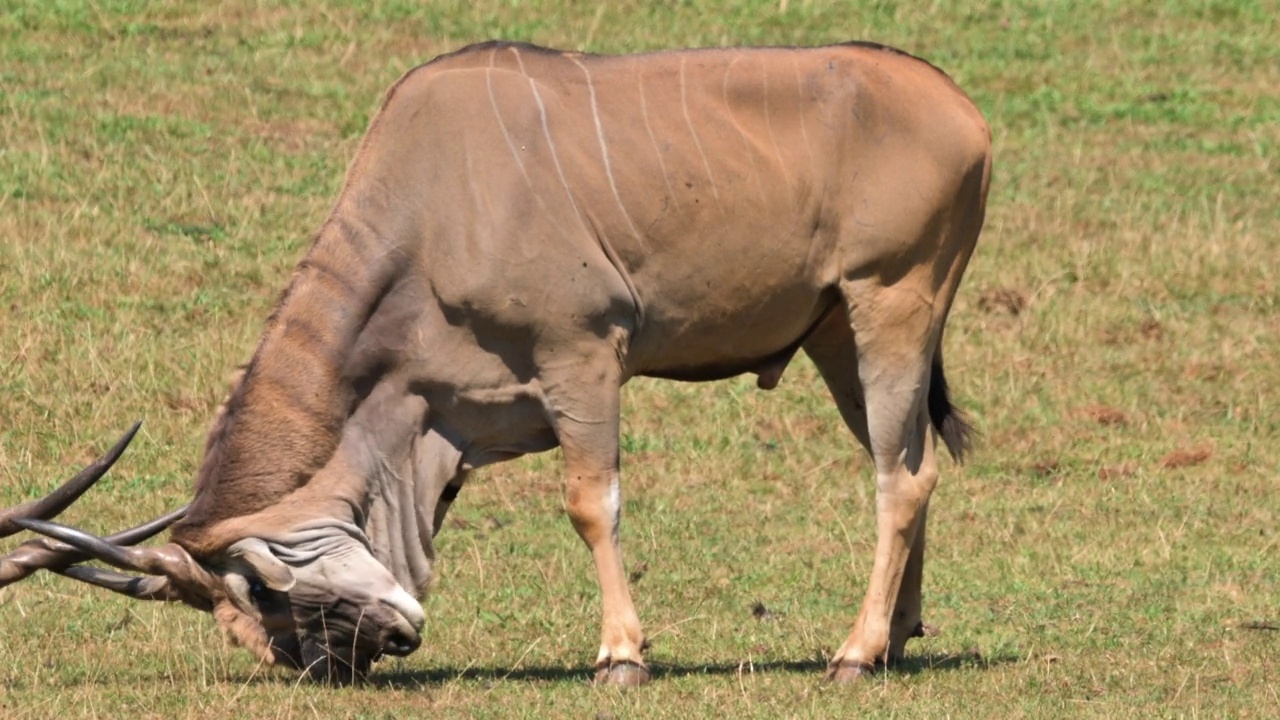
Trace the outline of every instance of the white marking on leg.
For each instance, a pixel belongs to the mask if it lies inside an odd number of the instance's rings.
[[[598,108],[595,89],[589,70],[578,58],[574,57],[572,61],[582,70],[587,81],[591,109],[601,153],[602,161],[612,193],[618,206],[632,233],[644,248],[644,239],[635,225],[621,198],[611,166],[607,145]]]
[[[682,110],[685,120],[707,173],[715,199],[719,204],[720,200],[716,183],[707,157],[703,149],[688,110],[687,97],[687,86],[685,74],[686,57],[682,55],[680,67],[680,89]]]
[[[612,522],[614,535],[617,536],[618,528],[620,521],[621,498],[620,491],[620,481],[617,473],[615,471],[610,480],[610,484],[606,502],[606,507]]]

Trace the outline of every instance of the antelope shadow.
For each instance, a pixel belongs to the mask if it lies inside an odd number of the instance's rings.
[[[537,665],[512,668],[505,666],[447,665],[425,669],[376,668],[361,684],[367,687],[406,690],[440,686],[461,680],[472,682],[541,682],[589,684],[595,672],[593,666],[582,665]],[[803,660],[729,661],[710,663],[649,663],[653,681],[691,676],[733,676],[741,674],[797,674],[811,676],[817,683],[826,667],[826,661],[818,659]],[[1022,661],[1020,656],[1004,653],[987,656],[972,651],[959,653],[928,653],[910,656],[887,671],[891,675],[915,675],[923,672],[936,673],[942,671],[981,671]],[[232,684],[257,685],[299,681],[295,673],[261,668],[257,672],[230,673],[221,680]],[[60,681],[67,685],[104,685],[122,682],[122,678],[114,675],[90,676]],[[33,688],[22,682],[2,684],[0,688],[16,697]],[[151,679],[156,683],[172,684],[172,675],[155,673]],[[133,679],[134,685],[147,680],[141,676]]]
[[[526,681],[589,683],[596,672],[593,667],[584,664],[571,666],[559,665],[537,665],[514,668],[502,666],[443,666],[420,670],[400,669],[373,672],[366,680],[367,685],[380,688],[405,689],[442,685],[460,680],[485,682]],[[733,661],[710,663],[679,663],[651,662],[649,666],[653,681],[690,676],[732,676],[742,674],[804,674],[820,679],[826,668],[826,660],[806,659],[805,660]],[[988,656],[973,652],[956,653],[929,653],[911,656],[886,671],[891,675],[914,675],[924,672],[975,670],[980,671],[1021,661],[1021,656],[1005,653]]]

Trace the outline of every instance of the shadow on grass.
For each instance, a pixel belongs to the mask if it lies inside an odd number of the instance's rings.
[[[506,681],[590,684],[595,669],[586,665],[571,666],[531,666],[512,669],[505,667],[446,666],[422,670],[397,669],[375,670],[358,687],[400,690],[420,689],[459,681],[493,683]],[[650,667],[653,682],[692,676],[733,676],[744,673],[809,675],[817,684],[827,669],[825,660],[810,659],[700,664],[653,663]],[[993,667],[1020,662],[1022,657],[1008,654],[985,656],[974,651],[956,654],[937,653],[911,656],[888,671],[890,676],[955,671],[983,671]],[[308,683],[292,671],[264,668],[262,672],[232,673],[219,679],[224,682],[249,686]],[[124,678],[111,674],[61,680],[62,685],[101,685],[121,682]],[[7,694],[31,689],[26,682],[4,682],[0,687]],[[163,679],[157,676],[155,682],[172,683],[173,678],[166,674]]]
[[[595,671],[590,665],[574,666],[535,666],[512,669],[501,667],[442,667],[423,670],[409,670],[380,673],[375,671],[367,680],[368,685],[392,688],[437,685],[459,680],[470,681],[537,681],[590,683]],[[652,680],[698,675],[731,675],[746,670],[746,663],[686,665],[650,664]],[[754,672],[817,673],[824,665],[811,661],[777,661],[773,662],[757,662],[753,664]]]
[[[365,680],[368,686],[393,689],[404,689],[438,685],[460,680],[476,682],[526,681],[590,683],[594,673],[592,666],[534,666],[512,669],[504,667],[441,667],[423,670],[397,670],[373,673]],[[781,660],[760,662],[733,662],[689,665],[652,663],[650,667],[653,681],[690,676],[732,676],[748,672],[758,674],[796,674],[811,675],[816,681],[822,679],[827,663],[823,660]],[[1023,658],[1013,655],[984,656],[974,652],[956,654],[928,654],[911,656],[888,671],[891,675],[906,675],[963,670],[982,671],[992,667],[1019,662]]]

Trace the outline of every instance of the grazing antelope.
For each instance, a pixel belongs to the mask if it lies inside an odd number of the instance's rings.
[[[907,639],[921,634],[921,584],[928,500],[937,480],[936,438],[959,460],[969,429],[948,398],[941,351],[944,322],[981,228],[991,167],[990,132],[977,108],[945,74],[920,59],[883,46],[859,43],[813,48],[711,49],[603,57],[496,41],[469,47],[413,69],[390,89],[355,158],[335,206],[268,321],[256,351],[209,433],[190,506],[147,525],[103,539],[50,521],[110,468],[130,436],[53,495],[0,513],[0,537],[26,529],[42,534],[0,560],[0,585],[45,569],[137,598],[182,602],[212,613],[231,639],[266,660],[303,668],[318,678],[343,681],[360,676],[382,655],[406,655],[418,647],[425,616],[418,601],[432,576],[433,538],[470,470],[528,453],[563,448],[568,516],[592,555],[604,605],[596,680],[631,686],[648,680],[644,636],[630,596],[619,540],[619,387],[635,375],[701,382],[755,372],[760,388],[773,389],[793,355],[802,348],[819,369],[847,425],[874,461],[878,541],[865,599],[849,636],[830,661],[827,678],[846,681],[902,657]],[[134,545],[171,524],[170,543],[142,549]],[[80,564],[91,558],[135,574]]]

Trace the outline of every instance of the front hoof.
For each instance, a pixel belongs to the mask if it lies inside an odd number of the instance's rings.
[[[855,682],[871,676],[875,670],[875,666],[849,661],[844,661],[837,663],[829,665],[824,680],[834,684],[845,684]]]
[[[598,668],[595,678],[595,685],[605,685],[622,688],[633,688],[647,684],[651,679],[649,671],[643,664],[627,661],[622,661]]]

